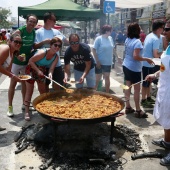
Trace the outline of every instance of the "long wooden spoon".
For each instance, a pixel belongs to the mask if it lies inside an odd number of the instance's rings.
[[[45,75],[44,74],[45,77],[53,82],[66,90],[68,89],[57,82]]]
[[[142,80],[129,86],[122,84],[120,86],[122,89],[127,90],[133,86],[142,82],[146,80]]]

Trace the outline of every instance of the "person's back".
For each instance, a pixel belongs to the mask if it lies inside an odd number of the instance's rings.
[[[124,37],[121,31],[120,30],[116,38],[117,43],[121,44],[124,43]]]
[[[90,34],[90,38],[93,39],[95,38],[95,33],[92,31]]]
[[[112,37],[114,43],[115,45],[116,39],[116,32],[113,30],[110,36]]]
[[[157,34],[156,36],[153,32],[149,34],[148,34],[145,39],[144,44],[143,53],[143,57],[151,58],[155,57],[153,55],[153,50],[158,49],[159,49],[159,43],[160,45],[159,40],[157,36]],[[149,67],[153,67],[153,66],[147,63],[148,62],[143,62],[143,66]]]

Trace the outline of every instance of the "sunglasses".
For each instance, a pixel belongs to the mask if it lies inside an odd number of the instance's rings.
[[[56,47],[62,48],[61,47],[63,46],[60,44],[52,44]]]
[[[166,32],[170,31],[170,28],[164,28],[165,33]]]
[[[14,40],[12,41],[16,44],[22,45],[23,44],[22,41]]]
[[[77,42],[70,42],[70,45],[78,45],[79,43],[79,41],[75,41]]]

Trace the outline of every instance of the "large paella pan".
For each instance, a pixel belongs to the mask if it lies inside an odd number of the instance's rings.
[[[52,92],[42,94],[34,99],[33,102],[33,107],[44,117],[50,119],[64,120],[75,121],[79,121],[98,120],[103,121],[100,119],[110,118],[118,114],[124,107],[124,101],[120,98],[110,94],[102,92],[98,92],[93,90],[85,89],[76,89],[71,93],[67,93],[66,91]]]

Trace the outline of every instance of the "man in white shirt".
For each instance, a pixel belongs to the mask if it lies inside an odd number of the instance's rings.
[[[56,36],[64,41],[64,43],[69,44],[69,42],[63,34],[59,31],[53,28],[56,22],[56,18],[53,12],[48,12],[44,14],[44,26],[36,30],[36,35],[34,47],[35,49],[47,47],[50,47],[50,40],[54,37]],[[62,69],[60,58],[57,64],[53,73],[53,80],[54,80],[62,85],[63,85],[64,73]],[[54,83],[53,82],[53,87],[55,90],[59,90],[60,88],[61,87]],[[46,82],[47,92],[49,89],[48,85],[49,87],[50,82],[48,79]],[[48,67],[47,69],[47,74],[48,72]]]

